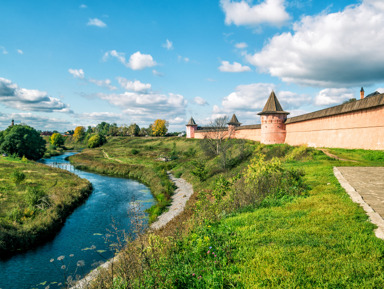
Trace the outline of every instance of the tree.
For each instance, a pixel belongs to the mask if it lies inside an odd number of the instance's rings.
[[[73,137],[73,138],[75,142],[78,142],[84,138],[85,134],[85,128],[83,126],[79,126],[77,127],[76,128],[74,132]]]
[[[89,147],[87,148],[93,148],[98,147],[102,145],[107,142],[105,136],[99,133],[95,135],[94,135],[89,138],[87,146]]]
[[[95,131],[98,133],[105,135],[107,135],[109,131],[110,124],[106,122],[101,122],[101,123],[97,125]]]
[[[46,142],[35,129],[29,126],[25,125],[15,125],[9,127],[5,130],[0,133],[0,151],[7,154],[11,155],[15,154],[19,157],[25,157],[32,160],[37,160],[41,158],[44,154],[46,150],[45,146]]]
[[[155,136],[165,136],[168,130],[168,123],[166,120],[158,119],[153,123],[152,128],[152,134]]]
[[[50,143],[55,146],[60,146],[64,145],[64,140],[63,136],[59,133],[55,133],[51,135],[50,139]]]
[[[128,135],[133,136],[137,136],[139,134],[140,130],[139,126],[135,123],[131,124],[128,128]]]
[[[231,147],[233,143],[230,138],[231,136],[231,131],[227,128],[228,118],[229,117],[225,116],[216,119],[210,123],[209,127],[204,128],[204,139],[200,143],[201,147],[206,155],[211,156],[217,155],[220,156],[221,166],[224,168],[226,168],[228,160],[228,152]]]
[[[139,136],[144,136],[148,135],[147,130],[147,129],[143,127],[140,129]]]

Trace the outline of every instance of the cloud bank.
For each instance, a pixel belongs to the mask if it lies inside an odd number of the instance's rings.
[[[384,55],[381,50],[384,45],[384,3],[379,0],[365,0],[359,5],[348,6],[341,12],[311,16],[307,16],[293,26],[294,33],[287,32],[273,37],[261,51],[253,55],[248,55],[247,60],[262,71],[278,77],[287,82],[292,82],[303,85],[323,87],[347,87],[367,85],[382,81],[384,81]]]

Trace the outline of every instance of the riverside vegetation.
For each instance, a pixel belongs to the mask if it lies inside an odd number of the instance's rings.
[[[71,173],[66,171],[54,168],[22,158],[14,157],[0,157],[0,255],[5,256],[16,251],[28,249],[37,244],[41,243],[54,235],[62,225],[65,219],[92,191],[92,185],[86,180],[82,179]]]
[[[96,279],[88,284],[89,288],[311,288],[381,288],[384,283],[384,241],[376,238],[373,231],[375,226],[369,222],[362,208],[352,202],[333,175],[332,166],[383,166],[384,155],[382,151],[345,150],[329,149],[331,153],[357,162],[335,160],[312,148],[283,145],[263,145],[250,141],[230,140],[232,144],[226,154],[225,169],[221,157],[205,154],[198,140],[171,138],[110,138],[107,144],[100,148],[86,151],[70,159],[77,166],[103,173],[136,178],[148,184],[160,205],[151,210],[151,221],[166,208],[173,188],[166,178],[166,171],[171,170],[178,177],[182,177],[193,184],[195,193],[188,202],[184,212],[175,218],[160,230],[140,235],[120,250],[118,260],[108,269],[101,272]],[[142,231],[139,216],[136,220],[137,231]]]

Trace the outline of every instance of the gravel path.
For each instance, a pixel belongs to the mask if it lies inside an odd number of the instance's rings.
[[[171,180],[177,187],[173,196],[172,197],[172,203],[168,211],[159,216],[158,220],[151,224],[150,228],[155,230],[163,227],[176,216],[180,214],[183,211],[186,204],[190,197],[193,193],[193,189],[192,185],[181,178],[176,178],[168,172],[168,175]]]
[[[161,228],[164,226],[176,216],[180,214],[184,210],[186,203],[189,199],[193,193],[193,188],[191,184],[181,178],[176,178],[168,171],[168,175],[171,181],[175,184],[177,188],[172,198],[172,202],[170,207],[168,211],[159,216],[158,220],[150,225],[150,230],[156,230]],[[88,284],[99,274],[99,269],[108,269],[110,265],[114,262],[118,261],[119,255],[111,259],[92,271],[86,276],[82,279],[77,282],[71,289],[76,289],[87,288]],[[111,159],[107,154],[103,151],[106,157]]]

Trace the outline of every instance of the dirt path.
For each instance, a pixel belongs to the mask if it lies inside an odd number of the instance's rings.
[[[172,203],[168,211],[159,216],[158,220],[150,225],[150,229],[159,229],[166,225],[172,219],[183,211],[186,204],[190,197],[193,193],[193,189],[192,185],[181,178],[176,178],[168,172],[168,175],[171,180],[177,187],[173,196],[172,197]]]
[[[193,188],[191,184],[181,178],[175,178],[172,174],[168,172],[168,175],[171,180],[175,184],[177,188],[172,198],[172,202],[170,207],[168,211],[159,216],[158,220],[150,225],[150,230],[156,230],[161,228],[164,226],[176,216],[180,214],[184,210],[186,203],[189,199],[193,193]],[[82,279],[77,282],[75,286],[71,287],[71,289],[78,289],[87,288],[89,283],[96,278],[100,270],[107,269],[114,263],[118,262],[119,256],[118,254],[117,256],[111,259],[92,271]],[[114,159],[109,157],[107,153],[103,149],[103,153],[106,158],[114,160],[121,162],[121,161]]]
[[[327,149],[319,148],[320,152],[321,151],[328,156],[337,160],[345,161],[354,162],[358,162],[354,160],[344,159],[339,157],[329,152]]]
[[[124,163],[122,161],[118,159],[112,158],[103,150],[102,150],[104,157],[111,160],[116,161],[120,163]]]

